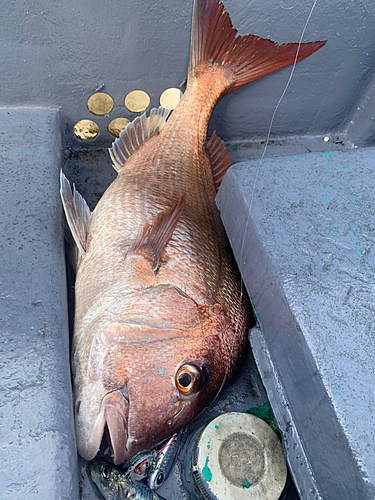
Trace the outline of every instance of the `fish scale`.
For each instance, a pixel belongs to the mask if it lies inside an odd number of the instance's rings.
[[[209,289],[216,289],[216,283],[212,283],[213,277],[218,275],[219,257],[216,243],[217,239],[213,229],[213,222],[208,218],[210,206],[207,204],[201,211],[192,209],[185,218],[183,212],[180,223],[176,229],[169,243],[168,252],[173,263],[172,277],[168,265],[160,269],[157,279],[158,283],[172,282],[183,289],[186,278],[186,269],[189,268],[194,274],[194,281],[201,284]],[[116,192],[116,196],[124,200],[123,206],[119,207],[116,199],[109,197],[104,201],[111,206],[117,206],[116,212],[109,215],[103,206],[102,217],[95,218],[95,213],[91,225],[92,234],[96,232],[96,227],[102,228],[105,218],[107,227],[105,234],[101,233],[101,238],[98,244],[99,248],[91,248],[95,254],[95,258],[91,265],[92,269],[97,269],[99,260],[106,259],[111,275],[127,272],[122,268],[121,256],[123,258],[139,227],[146,219],[146,213],[150,220],[160,212],[159,208],[171,203],[172,196],[168,194],[168,186],[162,194],[159,186],[162,182],[155,187],[160,190],[158,195],[159,203],[155,205],[147,204],[148,198],[148,191],[132,193],[138,189],[122,192]],[[128,190],[130,185],[142,185],[142,183],[133,183],[132,173],[125,171],[122,181]],[[201,220],[202,216],[206,222],[205,234],[200,237],[198,230],[202,225]],[[82,290],[90,287],[90,283],[80,285]],[[103,275],[98,278],[108,282],[108,275]],[[213,255],[209,263],[204,256],[208,254]],[[92,275],[88,269],[85,273],[89,280]],[[108,242],[112,243],[111,253],[108,252]],[[176,272],[176,266],[181,269],[181,273]],[[190,208],[187,201],[186,212]],[[112,242],[116,241],[117,249]],[[204,209],[208,212],[206,218]],[[91,241],[89,245],[95,245]],[[126,208],[130,205],[132,209]]]
[[[215,244],[217,238],[214,232],[210,207],[208,203],[198,206],[193,202],[190,206],[190,200],[193,196],[205,199],[205,192],[199,188],[202,182],[195,184],[191,193],[187,193],[186,205],[179,224],[174,233],[169,243],[170,252],[174,263],[184,268],[194,259],[193,268],[196,273],[200,272],[208,282],[212,273],[212,268],[219,263],[213,259],[204,266],[205,256],[209,253],[217,252]],[[116,195],[124,200],[122,210],[117,209],[115,217],[121,220],[121,237],[124,241],[123,245],[130,245],[139,226],[148,217],[150,221],[163,209],[179,197],[181,190],[173,192],[167,179],[160,177],[154,185],[152,177],[146,184],[142,181],[148,177],[147,171],[140,179],[133,177],[131,166],[120,174],[119,179],[124,187],[124,193],[116,191]],[[95,225],[102,226],[103,220],[96,221],[93,217],[92,230],[95,231]],[[150,193],[159,201],[155,205],[149,201]],[[118,205],[115,200],[109,198],[105,201],[111,206]],[[110,226],[107,231],[110,240],[113,241],[113,230]],[[160,277],[166,273],[166,267],[160,270]],[[206,221],[202,232],[202,220]],[[174,279],[179,278],[175,272]],[[148,165],[147,160],[141,162]],[[146,186],[143,190],[141,186]]]
[[[243,288],[214,200],[223,175],[231,163],[229,154],[217,136],[206,146],[209,119],[218,100],[226,94],[250,82],[306,57],[323,46],[324,42],[279,45],[252,35],[239,36],[222,4],[217,0],[194,0],[189,72],[186,92],[171,116],[161,107],[137,118],[117,138],[109,152],[118,176],[108,188],[92,213],[83,199],[61,173],[61,195],[66,216],[76,247],[71,253],[76,257],[75,312],[72,353],[75,405],[75,417],[78,451],[88,461],[96,456],[106,426],[114,463],[119,464],[141,450],[150,448],[168,438],[197,416],[217,394],[238,363],[252,317],[248,298]]]

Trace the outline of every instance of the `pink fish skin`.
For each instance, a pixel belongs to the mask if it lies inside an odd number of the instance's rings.
[[[178,106],[168,120],[166,111],[161,108],[137,119],[125,129],[110,151],[118,176],[108,188],[92,214],[84,201],[61,174],[61,194],[68,223],[74,240],[73,251],[76,267],[74,338],[72,348],[72,368],[74,380],[75,416],[78,452],[89,461],[97,454],[106,426],[115,464],[120,464],[138,451],[151,448],[169,437],[196,417],[217,394],[225,380],[230,377],[240,357],[251,317],[248,299],[241,286],[240,277],[229,247],[214,200],[218,188],[225,172],[231,165],[231,159],[223,143],[215,134],[207,145],[207,127],[214,107],[222,96],[250,82],[306,57],[322,47],[325,42],[301,44],[297,57],[297,44],[279,45],[252,35],[239,36],[222,4],[217,0],[194,0],[191,49],[187,89]]]

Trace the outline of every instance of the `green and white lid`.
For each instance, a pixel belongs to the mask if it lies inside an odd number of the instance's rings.
[[[278,500],[285,485],[287,474],[287,468],[280,442],[276,434],[263,420],[250,414],[240,413],[226,413],[216,418],[210,422],[199,437],[192,461],[192,470],[201,493],[207,500]]]

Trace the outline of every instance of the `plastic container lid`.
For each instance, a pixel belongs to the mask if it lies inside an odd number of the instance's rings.
[[[226,413],[216,418],[208,424],[200,436],[192,460],[192,471],[202,495],[209,500],[213,499],[222,500],[226,499],[241,500],[278,500],[285,485],[287,474],[287,468],[280,442],[276,434],[263,420],[250,414],[238,413]]]

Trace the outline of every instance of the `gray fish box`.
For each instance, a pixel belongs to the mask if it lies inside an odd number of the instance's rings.
[[[375,300],[375,166],[374,2],[317,1],[303,40],[329,40],[325,47],[297,65],[288,90],[276,114],[264,161],[260,162],[271,118],[291,72],[291,67],[251,84],[220,101],[210,125],[227,144],[236,165],[227,173],[216,200],[236,257],[259,320],[259,327],[250,331],[250,344],[281,435],[288,465],[301,499],[375,499]],[[79,499],[77,456],[74,435],[69,354],[69,330],[65,260],[58,173],[61,167],[93,206],[115,174],[105,150],[114,139],[106,128],[113,118],[136,116],[124,107],[125,96],[134,89],[145,90],[151,97],[150,108],[158,106],[161,93],[169,87],[183,88],[188,62],[192,2],[112,0],[109,10],[104,2],[67,0],[61,3],[38,1],[28,6],[11,2],[2,6],[0,128],[0,332],[1,350],[0,379],[0,500],[37,499]],[[225,4],[239,33],[250,33],[282,42],[298,42],[312,5],[296,0],[262,1],[226,0]],[[87,99],[97,91],[111,94],[115,108],[105,116],[95,116],[87,109]],[[73,134],[73,125],[81,119],[94,120],[101,133],[92,141],[80,142]],[[231,388],[234,400],[239,393],[237,382]],[[222,403],[222,411],[233,410]]]

